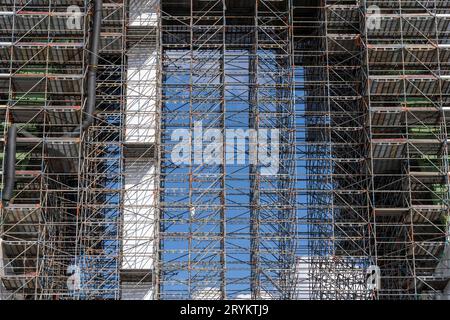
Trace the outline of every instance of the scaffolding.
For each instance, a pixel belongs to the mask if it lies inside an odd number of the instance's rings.
[[[119,288],[117,284],[119,264],[119,228],[122,185],[122,134],[123,76],[124,68],[125,7],[122,1],[104,1],[101,7],[101,32],[97,53],[99,65],[89,65],[88,60],[92,54],[94,2],[83,1],[3,1],[1,10],[2,40],[2,104],[3,146],[13,127],[17,128],[14,190],[12,198],[2,202],[2,267],[0,271],[5,298],[26,299],[60,299],[119,298]],[[86,112],[86,86],[88,74],[95,70],[96,76],[94,98],[96,102],[95,116]],[[87,119],[96,118],[86,127]],[[7,144],[1,157],[7,152]],[[7,175],[3,174],[3,186]]]
[[[371,257],[369,235],[369,219],[368,182],[366,152],[369,140],[365,132],[365,108],[362,102],[364,97],[361,87],[364,81],[362,74],[362,51],[359,45],[359,1],[320,1],[313,17],[304,22],[301,12],[310,4],[306,1],[298,1],[295,9],[299,14],[296,23],[297,28],[308,28],[313,31],[306,35],[299,33],[297,55],[300,61],[299,66],[302,70],[303,78],[299,78],[302,91],[301,100],[304,104],[305,142],[306,146],[303,151],[307,159],[306,169],[307,175],[307,211],[309,236],[310,274],[310,294],[312,299],[368,299],[364,270],[371,264]]]
[[[3,0],[0,5],[0,93],[2,184],[2,204],[0,208],[0,299],[449,299],[450,290],[448,114],[450,110],[450,0],[407,0],[126,0]],[[373,270],[379,279],[371,284]]]
[[[124,189],[124,151],[126,147],[124,139],[125,103],[124,99],[125,83],[125,42],[126,10],[124,1],[105,2],[102,7],[101,36],[98,52],[98,63],[96,67],[96,108],[93,123],[84,132],[83,140],[82,161],[80,173],[80,211],[78,223],[77,244],[77,264],[80,269],[81,286],[77,294],[79,299],[118,299],[120,295],[119,274],[121,266],[120,257],[121,232]]]
[[[157,297],[163,299],[228,299],[244,297],[255,299],[288,299],[293,297],[295,291],[294,272],[296,248],[295,175],[295,121],[293,91],[293,68],[291,14],[290,1],[277,2],[260,0],[251,2],[205,1],[163,1],[161,11],[162,82],[161,123],[160,246]],[[209,134],[216,132],[225,133],[230,129],[279,130],[279,174],[264,175],[261,163],[237,163],[234,158],[234,138],[222,137],[216,146],[214,160],[208,162],[204,150],[198,143],[211,143]],[[192,132],[192,147],[187,163],[174,163],[171,154],[175,144],[172,133],[181,128]],[[243,146],[248,157],[261,143],[251,139],[248,147]]]
[[[449,1],[352,1],[321,1],[315,21],[299,22],[299,27],[310,24],[317,26],[311,36],[300,38],[298,55],[304,66],[305,113],[307,153],[309,226],[310,266],[310,295],[315,299],[448,299],[449,282],[448,223],[448,153],[447,149],[448,71]],[[371,286],[365,271],[379,269],[379,284]],[[303,10],[309,3],[304,0],[297,10]]]
[[[12,134],[13,128],[17,128],[17,137],[7,142],[15,142],[15,185],[12,197],[1,206],[1,239],[2,265],[0,269],[0,277],[6,292],[5,297],[17,299],[51,299],[70,295],[66,286],[66,273],[75,255],[76,222],[77,218],[78,168],[80,164],[80,135],[68,135],[78,126],[83,105],[83,81],[86,65],[84,56],[87,43],[86,22],[87,3],[80,1],[71,1],[79,7],[79,29],[66,29],[67,5],[61,1],[35,1],[31,4],[20,1],[3,1],[1,5],[1,50],[2,54],[1,83],[2,151],[2,161],[6,163],[7,139]],[[2,182],[4,187],[6,174],[2,171]]]
[[[362,24],[361,40],[364,53],[365,103],[368,109],[367,126],[371,141],[369,155],[371,222],[371,238],[374,247],[373,254],[375,264],[381,268],[382,287],[378,294],[381,299],[438,299],[449,282],[448,230],[449,204],[447,121],[449,97],[449,28],[450,18],[448,1],[400,1],[396,2],[366,1],[361,12],[366,15],[375,4],[379,11],[378,29]]]

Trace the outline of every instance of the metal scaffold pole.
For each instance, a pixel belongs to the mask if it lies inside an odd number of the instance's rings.
[[[182,299],[205,300],[253,299],[258,300],[322,299],[345,300],[388,299],[450,299],[450,200],[448,135],[450,104],[450,0],[254,0],[5,0],[0,2],[0,144],[1,180],[0,228],[0,300]]]

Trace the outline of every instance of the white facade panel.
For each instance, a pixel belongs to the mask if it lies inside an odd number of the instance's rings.
[[[126,126],[125,141],[129,143],[154,143],[155,141],[157,82],[157,59],[156,44],[151,42],[152,37],[151,35],[152,31],[156,37],[157,14],[156,9],[157,0],[130,0],[129,22],[130,30],[134,28],[138,31],[138,35],[142,33],[143,41],[135,44],[127,51],[127,79],[126,114]]]
[[[151,300],[152,298],[153,293],[151,284],[145,283],[138,283],[138,284],[131,282],[124,282],[126,283],[122,283],[122,293],[121,300]]]
[[[157,14],[156,10],[159,0],[129,0],[129,26],[152,26],[157,27]]]
[[[131,143],[155,143],[156,113],[156,53],[147,47],[136,47],[129,50],[128,59],[127,82],[126,123],[125,141]]]
[[[123,260],[122,269],[137,270],[148,269],[152,269],[153,263],[154,229],[155,205],[155,166],[148,160],[131,161],[125,161],[125,184],[124,203],[123,226]]]

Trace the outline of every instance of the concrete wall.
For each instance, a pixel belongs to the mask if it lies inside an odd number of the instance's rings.
[[[446,245],[440,261],[435,271],[435,276],[439,278],[444,278],[450,279],[450,246]],[[450,280],[442,291],[443,292],[437,295],[436,294],[436,299],[439,300],[450,300]]]
[[[449,282],[443,291],[442,295],[442,299],[440,300],[450,300],[450,282]]]
[[[443,253],[439,263],[438,264],[435,271],[435,276],[440,277],[449,277],[450,279],[450,245],[446,245],[446,246]]]

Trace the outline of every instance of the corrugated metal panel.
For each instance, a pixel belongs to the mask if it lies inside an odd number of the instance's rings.
[[[74,110],[62,111],[55,111],[49,110],[48,112],[49,120],[49,124],[62,125],[79,124],[80,122],[80,113]]]
[[[16,238],[18,238],[25,235],[27,239],[37,239],[39,232],[39,223],[42,222],[41,215],[41,208],[38,206],[14,206],[6,210],[5,218],[4,223],[4,231],[6,236],[10,236]]]
[[[382,80],[378,80],[375,78],[371,79],[369,79],[370,89],[370,93],[373,95],[398,95],[403,92],[403,80],[397,79]]]
[[[399,124],[402,118],[402,112],[398,111],[396,112],[373,112],[371,113],[372,119],[372,125],[377,126],[395,126]]]
[[[406,144],[404,143],[374,143],[373,146],[373,157],[376,158],[387,158],[398,159],[403,158],[404,149]]]
[[[6,289],[12,291],[16,290],[20,288],[26,289],[33,290],[36,288],[37,278],[35,275],[7,275],[4,277],[2,277],[3,283]],[[37,286],[40,287],[40,285]]]

